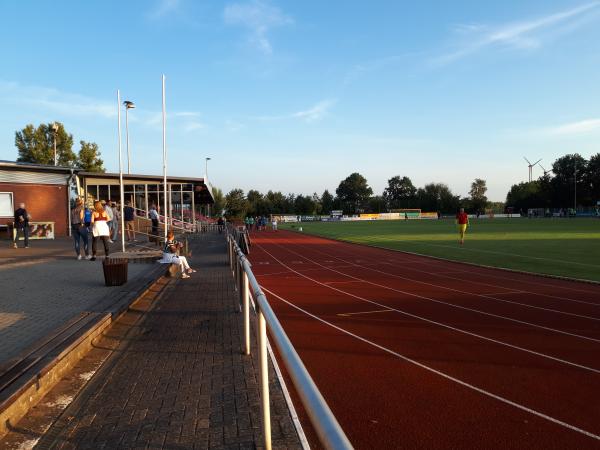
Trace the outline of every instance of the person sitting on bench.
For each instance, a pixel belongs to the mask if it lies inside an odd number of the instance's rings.
[[[164,246],[162,258],[159,262],[166,264],[173,264],[178,265],[180,270],[182,273],[182,278],[189,278],[191,273],[197,272],[190,267],[186,257],[178,255],[178,251],[183,247],[182,243],[175,240],[173,230],[170,230],[167,235],[167,239]]]

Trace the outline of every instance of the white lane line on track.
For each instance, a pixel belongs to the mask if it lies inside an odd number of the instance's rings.
[[[429,275],[438,276],[457,281],[461,281],[466,283],[475,284],[491,287],[503,287],[496,284],[486,283],[484,282],[450,276],[448,275],[459,273],[473,275],[473,273],[464,271],[460,272],[456,271],[450,272],[433,272],[417,269],[410,266],[409,270]],[[545,293],[541,293],[523,290],[514,290],[515,292],[532,294],[532,295],[568,301],[569,302],[590,305],[596,307],[600,307],[600,303],[591,302],[587,301],[574,299],[567,297],[559,296]],[[382,264],[393,266],[394,264],[383,262]],[[530,283],[526,281],[523,283]],[[505,288],[512,290],[511,288]]]
[[[363,281],[364,283],[380,287],[385,289],[433,302],[456,308],[470,311],[485,315],[502,319],[535,327],[574,337],[595,342],[600,343],[600,339],[598,339],[569,332],[513,318],[491,313],[446,302],[410,292],[401,290],[377,283],[362,279],[322,265],[310,259],[284,247],[274,244],[290,253],[294,253],[306,259],[316,265],[319,265],[331,271],[352,279]],[[395,276],[386,272],[365,268],[383,273],[387,275]],[[278,261],[277,259],[263,248],[261,248],[273,258]],[[291,270],[295,270],[280,262],[281,265]],[[302,275],[299,271],[298,273]]]
[[[345,313],[340,313],[336,315],[338,316],[346,317],[350,316],[368,314],[378,313],[387,312],[394,312],[394,310],[392,309],[387,308],[387,309],[376,310],[368,311],[355,312]]]
[[[341,332],[392,355],[421,368],[483,395],[489,397],[546,420],[599,441],[600,441],[600,435],[595,434],[525,406],[508,399],[495,394],[433,368],[401,354],[342,328],[323,319],[297,306],[266,288],[261,286],[264,291],[277,298],[292,307],[316,320]]]
[[[495,339],[439,322],[398,309],[357,295],[332,286],[326,285],[321,282],[292,269],[290,269],[298,275],[324,287],[354,298],[383,308],[390,309],[400,314],[426,322],[483,340],[520,351],[574,367],[600,374],[600,370],[556,357]],[[263,248],[259,246],[259,248],[284,267],[288,267],[283,263]],[[417,297],[426,299],[426,297],[422,297],[415,294],[409,294]]]
[[[353,266],[376,272],[400,279],[438,288],[454,292],[476,296],[492,300],[503,303],[515,304],[524,307],[552,312],[558,314],[580,318],[600,322],[600,317],[591,316],[567,312],[550,308],[541,307],[515,301],[507,300],[483,294],[479,294],[470,292],[420,280],[399,275],[387,272],[367,266],[355,264],[345,259],[333,256],[335,258],[344,263],[353,265]],[[287,251],[301,257],[314,264],[321,265],[313,260],[292,250],[283,247]],[[396,289],[376,283],[364,280],[367,283],[382,287],[391,290],[396,290]],[[312,249],[314,251],[323,254],[325,253],[318,250]],[[343,275],[343,273],[335,270],[328,267],[329,270],[333,270]],[[351,277],[350,275],[344,274],[345,275]]]

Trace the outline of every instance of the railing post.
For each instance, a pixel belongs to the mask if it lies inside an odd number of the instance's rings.
[[[249,285],[248,276],[244,270],[243,277],[243,287],[242,291],[243,295],[243,305],[244,325],[244,329],[245,347],[244,351],[245,355],[250,355],[250,323],[249,290]]]
[[[270,410],[269,393],[267,343],[266,322],[265,318],[259,307],[257,314],[257,325],[258,341],[259,357],[260,379],[261,401],[262,410],[264,446],[266,450],[271,450],[271,431]]]

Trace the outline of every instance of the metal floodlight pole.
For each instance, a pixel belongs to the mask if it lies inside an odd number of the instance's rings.
[[[574,166],[574,212],[576,215],[577,207],[577,162],[575,159]]]
[[[121,124],[121,107],[120,92],[121,91],[117,90],[117,98],[118,120],[118,138],[119,160],[119,174],[120,196],[121,222],[121,235],[122,251],[125,252],[125,232],[124,227],[123,204],[124,195],[123,182],[122,157],[122,147]]]
[[[59,127],[58,125],[55,121],[52,125],[53,140],[54,160],[54,166],[58,166],[57,149],[57,134]]]
[[[126,119],[126,138],[127,160],[127,170],[128,174],[131,174],[130,165],[131,156],[130,155],[129,135],[128,128],[128,110],[131,109],[135,108],[135,104],[133,102],[125,100],[123,103],[125,107]]]
[[[205,179],[204,181],[207,188],[208,190],[208,161],[212,159],[210,157],[206,157],[205,160]],[[207,204],[207,217],[210,217],[210,204]]]
[[[163,73],[162,78],[162,114],[163,136],[163,165],[164,197],[163,201],[164,227],[164,238],[166,242],[167,236],[167,191],[168,193],[167,184],[167,158],[166,135],[166,112],[165,89],[165,76]]]

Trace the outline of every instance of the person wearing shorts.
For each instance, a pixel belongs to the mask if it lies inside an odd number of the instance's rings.
[[[456,216],[456,222],[458,226],[460,238],[460,245],[464,245],[464,239],[467,228],[469,224],[469,219],[467,214],[465,213],[464,208],[460,208],[459,212]]]

